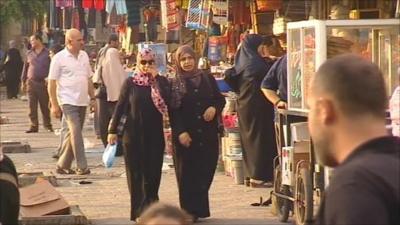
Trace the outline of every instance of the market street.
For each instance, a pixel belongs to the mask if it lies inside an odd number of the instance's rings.
[[[80,185],[78,179],[69,179],[65,176],[57,175],[59,185],[57,189],[66,199],[70,205],[78,205],[92,224],[133,224],[129,220],[129,211],[130,207],[129,196],[125,174],[125,166],[121,157],[117,158],[115,165],[110,169],[105,169],[101,161],[102,150],[100,141],[95,138],[92,119],[87,119],[85,124],[84,133],[86,149],[86,154],[89,163],[89,167],[92,171],[91,175],[83,176],[85,181],[91,181],[91,184]],[[280,224],[275,216],[270,213],[271,207],[254,207],[249,204],[259,202],[260,196],[266,199],[272,189],[257,189],[234,184],[233,178],[227,176],[222,172],[217,172],[210,193],[211,217],[200,224],[239,224],[243,225],[268,224]],[[28,109],[28,102],[19,100],[7,100],[5,95],[4,88],[1,88],[0,114],[9,118],[9,123],[0,126],[0,133],[1,141],[27,141],[31,145],[32,153],[8,154],[16,165],[18,172],[54,172],[56,162],[51,156],[59,141],[59,136],[39,128],[39,133],[25,134],[24,130],[29,126],[27,115]],[[168,167],[172,159],[165,159],[160,190],[160,198],[162,202],[178,205],[178,194],[174,170]],[[55,131],[59,128],[59,123],[53,119]]]

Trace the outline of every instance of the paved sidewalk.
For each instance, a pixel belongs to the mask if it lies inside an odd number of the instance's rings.
[[[99,140],[95,138],[92,120],[89,115],[85,123],[84,133],[86,149],[89,166],[92,171],[91,175],[78,177],[57,176],[60,186],[57,188],[70,204],[77,204],[88,218],[92,224],[133,224],[129,220],[129,196],[124,169],[123,159],[119,156],[114,166],[109,169],[105,169],[101,162],[102,148]],[[255,189],[246,187],[242,185],[235,185],[232,178],[225,175],[221,172],[217,172],[210,192],[211,218],[204,220],[199,224],[255,224],[280,224],[276,218],[270,212],[270,207],[251,207],[251,203],[258,202],[261,195],[265,200],[269,195],[270,189]],[[32,153],[14,154],[8,154],[16,164],[18,172],[49,172],[54,171],[56,161],[50,157],[58,145],[59,137],[52,133],[39,129],[39,133],[29,134],[23,133],[29,127],[28,112],[28,103],[20,100],[6,100],[1,90],[0,103],[0,115],[8,117],[10,124],[0,125],[0,140],[28,141],[32,148]],[[160,198],[162,202],[178,205],[178,196],[174,170],[169,168],[170,159],[166,159],[160,190]],[[82,179],[93,182],[90,184],[80,185],[79,183]],[[59,122],[53,119],[53,125],[55,129],[59,129]]]

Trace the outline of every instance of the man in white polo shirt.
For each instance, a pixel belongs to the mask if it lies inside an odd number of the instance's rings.
[[[67,122],[68,128],[68,132],[65,136],[62,148],[62,154],[58,160],[56,172],[62,174],[69,174],[74,173],[71,169],[72,162],[75,157],[77,168],[75,174],[81,175],[90,173],[85,154],[82,130],[87,106],[94,104],[94,98],[93,85],[90,79],[92,72],[89,62],[89,58],[86,52],[82,51],[84,44],[82,35],[77,29],[71,29],[66,32],[65,38],[66,48],[55,55],[52,60],[48,77],[49,83],[48,89],[51,103],[51,112],[56,118],[60,118],[62,112]]]

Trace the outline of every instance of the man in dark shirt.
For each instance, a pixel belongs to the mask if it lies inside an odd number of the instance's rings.
[[[336,168],[323,197],[315,223],[332,225],[341,224],[400,224],[400,138],[388,135],[385,126],[385,111],[387,107],[387,98],[383,76],[378,66],[355,55],[343,55],[328,60],[320,67],[310,84],[310,95],[307,100],[310,109],[309,116],[309,128],[313,141],[318,161],[323,165]]]
[[[275,62],[270,69],[267,74],[264,78],[261,84],[261,89],[267,99],[278,108],[287,109],[287,55],[284,55]]]
[[[29,105],[30,110],[29,115],[31,124],[30,128],[25,133],[34,133],[38,132],[38,103],[40,104],[40,108],[43,116],[43,124],[46,130],[50,132],[53,131],[51,123],[49,105],[49,98],[47,90],[47,81],[45,80],[48,76],[50,63],[49,50],[45,48],[42,42],[42,37],[39,35],[32,35],[30,38],[32,49],[28,51],[27,55],[27,59],[24,65],[22,76],[22,89],[28,93]]]

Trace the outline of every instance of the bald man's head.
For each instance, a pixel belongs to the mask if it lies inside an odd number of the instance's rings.
[[[83,37],[80,31],[74,28],[67,30],[66,34],[65,35],[65,41],[67,48],[68,48],[73,51],[78,51],[82,49],[83,49],[84,42],[83,41]]]
[[[364,114],[368,114],[380,117],[384,117],[387,106],[387,97],[384,79],[382,74],[377,65],[360,57],[360,56],[352,54],[346,54],[327,60],[318,70],[311,85],[312,91],[315,96],[322,94],[327,94],[333,97],[339,108],[344,114],[351,116],[359,116]]]

